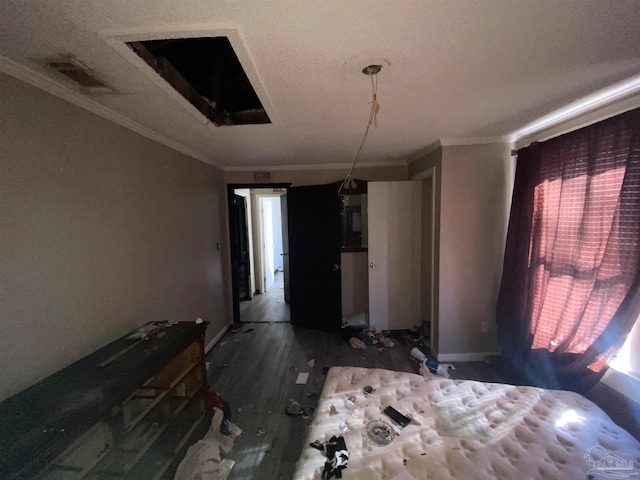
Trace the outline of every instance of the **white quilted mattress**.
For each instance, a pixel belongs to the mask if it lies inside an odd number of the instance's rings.
[[[323,442],[340,433],[340,424],[345,423],[349,430],[344,435],[350,456],[348,467],[343,473],[343,479],[391,480],[406,469],[416,479],[560,479],[613,478],[602,475],[605,464],[592,463],[601,460],[633,461],[632,469],[616,472],[636,474],[627,478],[640,478],[640,444],[628,433],[617,425],[595,404],[576,393],[471,381],[451,380],[440,377],[424,378],[420,375],[385,370],[348,367],[333,367],[328,373],[294,477],[298,479],[320,479],[326,458],[322,452],[309,446],[315,439]],[[394,423],[381,412],[389,404],[413,420],[388,446],[378,446],[368,438],[364,427],[371,419]],[[366,385],[375,389],[372,395],[364,395],[363,389]],[[349,395],[356,396],[353,405],[347,401]],[[330,413],[332,404],[339,413]]]

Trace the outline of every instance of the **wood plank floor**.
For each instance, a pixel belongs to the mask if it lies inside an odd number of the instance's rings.
[[[274,279],[274,283],[265,294],[257,294],[250,300],[240,302],[240,317],[242,322],[246,323],[263,322],[267,323],[272,322],[290,322],[289,306],[284,300],[284,277],[282,272],[277,272]]]
[[[236,461],[229,480],[246,479],[267,480],[290,479],[306,438],[309,419],[288,416],[283,412],[291,399],[297,401],[311,414],[324,383],[323,367],[352,366],[414,372],[414,365],[408,356],[415,343],[398,331],[397,346],[391,349],[379,349],[371,346],[365,350],[355,350],[336,334],[316,331],[294,326],[289,323],[254,323],[245,325],[243,330],[234,334],[228,332],[206,357],[211,362],[208,375],[210,387],[220,394],[232,407],[232,420],[244,431],[227,457]],[[613,420],[634,434],[638,432],[638,424],[623,396],[615,397],[599,388],[596,395],[585,395],[609,413]],[[455,362],[456,370],[451,374],[454,378],[503,383],[508,383],[509,377],[496,366],[490,366],[482,362]],[[295,385],[298,372],[309,372],[309,379],[306,385]],[[308,362],[315,359],[315,366],[310,368]]]

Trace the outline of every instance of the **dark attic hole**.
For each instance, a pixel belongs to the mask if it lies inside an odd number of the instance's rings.
[[[235,53],[227,37],[204,37],[128,42],[128,46],[160,75],[177,91],[217,126],[249,124],[263,124],[271,122]]]

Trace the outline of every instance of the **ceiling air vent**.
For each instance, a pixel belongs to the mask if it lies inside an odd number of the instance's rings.
[[[72,56],[62,56],[55,58],[33,59],[38,63],[59,73],[79,86],[88,93],[97,94],[114,93],[114,90],[94,74],[93,71],[77,60]]]

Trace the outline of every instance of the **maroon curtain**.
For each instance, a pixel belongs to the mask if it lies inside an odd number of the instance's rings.
[[[600,379],[610,358],[622,344],[639,313],[638,302],[633,300],[640,292],[640,113],[637,109],[544,142],[534,144],[519,151],[502,280],[497,309],[498,338],[504,358],[525,383],[551,388],[565,388],[584,392]]]

